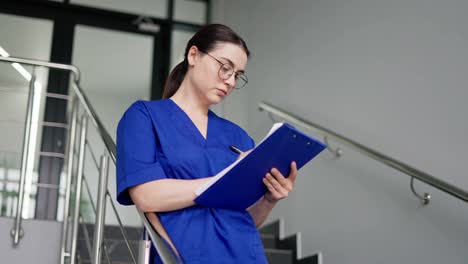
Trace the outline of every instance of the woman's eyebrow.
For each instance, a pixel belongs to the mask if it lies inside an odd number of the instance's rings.
[[[221,57],[219,58],[226,60],[230,65],[231,63],[231,66],[235,67],[236,65],[229,59],[225,57]],[[239,70],[236,72],[245,73],[245,70]]]

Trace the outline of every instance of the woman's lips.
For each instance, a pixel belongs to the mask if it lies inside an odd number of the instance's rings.
[[[221,95],[226,96],[227,94],[227,92],[226,91],[221,89],[217,89],[218,93],[223,94]]]

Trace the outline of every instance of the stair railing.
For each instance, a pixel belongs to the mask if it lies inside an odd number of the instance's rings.
[[[306,120],[296,116],[280,108],[265,102],[261,102],[258,106],[259,111],[265,111],[282,119],[298,125],[306,129],[319,131],[325,135],[325,141],[327,137],[329,137],[348,146],[357,151],[373,159],[410,176],[411,178],[411,191],[421,200],[423,204],[428,204],[430,197],[428,194],[421,196],[414,191],[413,182],[414,178],[426,183],[459,199],[468,203],[468,192],[420,170],[410,166],[400,161],[383,154],[359,143],[326,128],[320,125]],[[332,150],[337,156],[341,155],[341,150]]]
[[[116,148],[115,143],[103,125],[94,109],[80,86],[80,73],[77,67],[70,65],[20,58],[0,56],[0,62],[14,63],[67,71],[72,74],[71,90],[72,96],[64,96],[72,99],[72,109],[70,115],[67,151],[67,171],[65,201],[62,234],[60,263],[75,263],[77,257],[76,250],[78,227],[80,220],[80,205],[82,185],[84,177],[85,150],[87,137],[87,127],[88,119],[95,127],[105,147],[105,152],[101,162],[100,171],[100,183],[96,208],[97,215],[95,223],[95,230],[93,243],[93,263],[101,263],[101,248],[103,240],[103,232],[106,197],[111,197],[107,187],[108,155],[115,165],[116,159]],[[145,238],[150,238],[158,253],[164,263],[182,263],[175,251],[162,236],[163,229],[155,230],[149,220],[147,215],[135,207],[143,223],[145,231]],[[14,242],[21,239],[22,201],[24,194],[24,177],[20,181],[20,190],[13,231]],[[23,144],[23,162],[20,170],[25,170],[33,165],[27,165],[27,155],[32,153],[25,152],[31,133],[30,129],[26,129]],[[81,127],[79,139],[77,172],[74,180],[75,154],[75,147],[78,129],[78,123]],[[139,262],[149,261],[149,240],[143,240],[146,247],[141,251],[145,253]],[[73,189],[75,193],[73,213],[70,217],[71,208],[70,203]],[[33,88],[35,83],[33,74],[30,81],[30,93],[34,96]],[[135,263],[134,255],[130,248],[124,231],[124,237]],[[83,108],[83,112],[78,122],[79,107]],[[33,112],[33,107],[28,104],[28,115]],[[121,230],[124,230],[120,218],[117,216]],[[118,215],[112,199],[110,199],[114,211]],[[153,214],[153,224],[157,217]],[[28,102],[34,100],[29,97]],[[30,121],[28,116],[26,125]]]
[[[23,136],[23,143],[21,164],[19,184],[19,194],[16,207],[15,214],[14,226],[11,231],[11,235],[13,239],[13,245],[17,246],[24,234],[22,227],[22,216],[24,201],[25,184],[27,173],[32,173],[32,168],[34,165],[32,161],[33,154],[30,147],[34,145],[32,141],[31,135],[33,123],[33,115],[34,103],[37,102],[37,98],[39,95],[36,91],[36,82],[35,67],[33,73],[29,82],[29,90],[27,104],[27,111],[25,123],[25,130]]]

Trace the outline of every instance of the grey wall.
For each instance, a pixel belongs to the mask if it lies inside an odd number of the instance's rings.
[[[44,264],[59,263],[61,232],[61,223],[53,221],[29,220],[23,220],[22,225],[24,232],[24,237],[20,240],[20,244],[16,247],[12,247],[12,240],[10,234],[11,229],[14,223],[14,219],[1,217],[0,220],[0,244],[0,263],[31,263]]]
[[[468,125],[466,121],[468,91],[465,78],[468,67],[468,36],[467,19],[468,2],[453,0],[444,1],[402,0],[393,1],[373,0],[282,1],[278,0],[240,1],[214,1],[215,21],[227,23],[244,36],[253,54],[248,67],[249,85],[245,90],[235,94],[224,103],[223,108],[226,117],[244,126],[256,140],[260,140],[272,125],[267,115],[256,110],[258,102],[267,101],[309,120],[313,121],[462,188],[468,191],[468,179],[466,175]],[[430,205],[422,207],[409,189],[409,178],[342,146],[344,157],[337,160],[326,152],[301,170],[295,191],[276,207],[269,220],[282,216],[286,221],[286,235],[301,231],[303,236],[303,254],[307,255],[319,251],[323,252],[325,263],[468,263],[468,204],[417,181],[416,190],[429,192],[434,197]],[[321,137],[316,131],[308,131],[312,136]]]

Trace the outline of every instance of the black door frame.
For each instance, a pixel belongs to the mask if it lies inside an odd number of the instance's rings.
[[[144,16],[160,27],[160,32],[142,31],[135,22],[139,19],[140,15],[73,4],[68,0],[61,2],[56,2],[44,0],[7,0],[0,5],[0,13],[50,20],[54,23],[50,61],[60,63],[71,64],[75,29],[77,25],[83,25],[145,35],[153,37],[153,58],[151,88],[151,100],[160,99],[162,96],[165,79],[169,72],[171,55],[172,33],[174,29],[194,32],[203,26],[174,20],[174,0],[167,0],[168,2],[165,19],[148,16]],[[55,220],[57,216],[59,189],[38,188],[36,199],[35,218],[40,219]],[[38,182],[60,186],[60,174],[63,168],[63,158],[41,156],[39,163],[39,177]],[[41,142],[41,151],[65,153],[66,130],[62,128],[50,127],[44,127]],[[68,123],[66,114],[67,102],[47,97],[45,113],[43,121],[52,122]],[[64,94],[68,94],[69,74],[62,71],[50,70],[46,92]],[[207,23],[211,18],[211,0],[192,0],[205,2],[207,7],[206,18]]]

